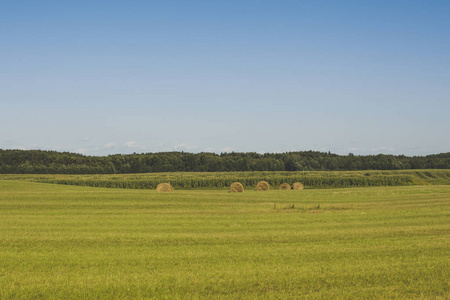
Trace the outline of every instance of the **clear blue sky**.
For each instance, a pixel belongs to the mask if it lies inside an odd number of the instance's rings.
[[[450,1],[319,1],[71,1],[0,1],[0,149],[40,149],[78,152],[90,155],[102,155],[114,153],[153,152],[176,150],[193,152],[208,151],[279,152],[301,150],[330,151],[336,153],[373,154],[384,153],[420,155],[450,151]]]

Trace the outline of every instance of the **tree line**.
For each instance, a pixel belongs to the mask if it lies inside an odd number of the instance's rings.
[[[427,169],[450,169],[450,153],[445,153],[423,156],[387,155],[383,154],[362,156],[350,154],[346,155],[339,155],[328,152],[307,151],[295,152],[258,154],[253,152],[247,153],[203,153],[169,152],[133,154],[124,155],[119,154],[104,156],[88,156],[76,153],[38,150],[0,150],[0,174],[111,174],[134,173],[167,172],[217,172],[240,171],[297,171],[380,170]]]

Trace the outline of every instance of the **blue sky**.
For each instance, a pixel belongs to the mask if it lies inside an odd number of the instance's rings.
[[[0,1],[0,149],[40,149],[77,152],[92,155],[119,153],[175,151],[202,152],[278,152],[304,150],[330,151],[335,153],[374,154],[383,153],[421,155],[450,151],[450,1],[116,1]]]

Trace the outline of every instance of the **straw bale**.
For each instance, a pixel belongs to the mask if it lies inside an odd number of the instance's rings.
[[[173,192],[174,190],[172,186],[171,187],[170,183],[162,183],[158,184],[158,185],[156,189],[159,192]]]
[[[244,190],[244,189],[243,185],[239,182],[233,182],[230,186],[230,192],[234,193],[235,192],[243,192]]]
[[[299,182],[296,182],[292,185],[292,189],[295,190],[303,190],[304,188],[303,184]]]
[[[291,188],[291,186],[287,183],[282,183],[280,186],[280,190],[290,190]]]
[[[268,182],[264,181],[261,181],[257,183],[256,190],[259,191],[265,191],[269,190],[269,186],[270,187]]]

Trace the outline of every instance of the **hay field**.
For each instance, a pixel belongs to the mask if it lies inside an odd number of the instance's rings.
[[[240,182],[246,190],[254,190],[260,181],[267,181],[272,189],[278,189],[282,183],[293,184],[300,181],[298,188],[302,189],[301,183],[305,189],[382,186],[399,186],[441,184],[450,184],[450,170],[427,170],[373,171],[315,171],[283,172],[179,172],[157,173],[121,174],[110,174],[106,175],[98,174],[81,175],[47,174],[0,174],[0,180],[16,180],[84,186],[133,189],[154,189],[162,182],[170,183],[175,190],[186,189],[221,189],[228,190],[232,182]]]
[[[312,189],[301,191],[271,190],[263,193],[248,189],[243,193],[229,193],[223,190],[176,190],[172,193],[159,193],[154,190],[114,189],[58,185],[0,179],[0,299],[139,299],[144,298],[167,299],[189,299],[196,298],[221,299],[360,298],[403,298],[446,299],[450,297],[449,283],[450,273],[450,186],[437,185],[326,189]]]

